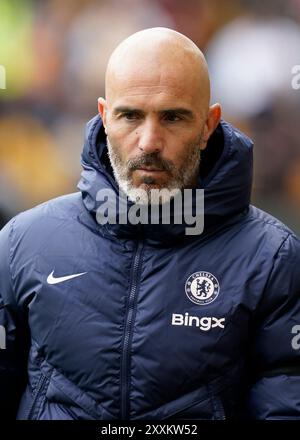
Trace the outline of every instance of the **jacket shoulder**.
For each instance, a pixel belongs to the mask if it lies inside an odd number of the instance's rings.
[[[78,214],[84,209],[80,192],[70,194],[64,195],[44,202],[32,208],[18,214],[12,219],[10,221],[7,226],[12,225],[15,230],[21,229],[23,232],[33,226],[40,224],[45,228],[51,224],[64,219],[72,220],[77,218]]]
[[[281,247],[284,242],[288,239],[299,243],[299,239],[293,231],[286,225],[278,219],[262,210],[254,206],[250,206],[249,213],[247,219],[250,222],[254,232],[255,233],[262,238],[270,245],[268,246],[274,247],[275,250]]]
[[[62,196],[52,199],[26,211],[20,213],[9,221],[0,232],[0,249],[1,247],[0,257],[6,247],[10,255],[11,262],[21,243],[23,251],[21,254],[33,252],[44,247],[45,242],[53,241],[53,239],[59,240],[64,231],[73,230],[77,230],[77,218],[85,208],[82,203],[81,194],[80,192]]]

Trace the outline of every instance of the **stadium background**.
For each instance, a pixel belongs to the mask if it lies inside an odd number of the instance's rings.
[[[80,172],[80,158],[85,123],[97,112],[97,97],[103,94],[105,65],[112,49],[125,37],[136,31],[147,27],[166,26],[188,35],[206,53],[212,78],[213,100],[222,103],[225,118],[243,130],[255,140],[255,172],[253,203],[281,219],[300,234],[300,91],[292,88],[292,67],[300,64],[300,0],[63,0],[0,0],[0,63],[6,70],[6,89],[0,89],[0,227],[15,214],[55,196],[75,191]]]

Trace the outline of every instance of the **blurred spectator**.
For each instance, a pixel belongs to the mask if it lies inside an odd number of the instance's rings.
[[[174,24],[174,28],[180,32],[186,35],[191,39],[204,51],[212,36],[223,26],[239,15],[243,6],[241,0],[155,0],[158,4],[162,6],[167,13]]]
[[[298,207],[300,188],[297,176],[300,153],[299,139],[300,135],[299,114],[300,106],[297,92],[291,86],[291,72],[292,66],[299,63],[300,31],[299,26],[289,18],[273,18],[263,19],[252,16],[238,18],[220,31],[209,44],[207,56],[212,79],[213,101],[219,101],[222,105],[225,117],[243,129],[255,140],[255,165],[254,198],[255,203],[269,211],[300,231],[300,211]]]
[[[212,83],[213,99],[220,100],[226,113],[235,118],[246,118],[254,116],[269,107],[278,97],[282,93],[291,95],[293,91],[291,85],[291,67],[297,63],[300,44],[300,31],[298,26],[292,21],[288,19],[273,19],[268,21],[249,18],[239,18],[220,31],[210,43],[207,54],[211,75]]]

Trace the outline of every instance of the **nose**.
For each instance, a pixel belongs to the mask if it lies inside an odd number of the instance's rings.
[[[162,132],[161,128],[158,122],[150,119],[145,121],[139,129],[139,133],[138,146],[140,150],[146,153],[150,153],[159,152],[162,150],[164,144]]]

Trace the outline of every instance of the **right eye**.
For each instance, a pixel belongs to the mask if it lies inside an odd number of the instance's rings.
[[[121,115],[121,117],[129,121],[137,120],[140,116],[137,112],[126,112]]]

